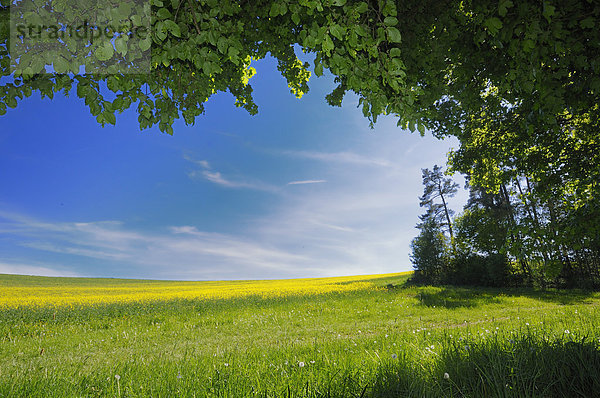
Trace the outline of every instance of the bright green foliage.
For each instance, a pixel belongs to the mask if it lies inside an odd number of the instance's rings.
[[[151,43],[145,41],[140,47],[152,46],[151,74],[135,76],[92,76],[35,75],[4,84],[0,93],[0,110],[36,90],[47,96],[70,87],[75,82],[92,88],[82,96],[100,123],[113,121],[105,115],[122,111],[136,103],[141,128],[158,124],[162,131],[171,132],[172,121],[181,116],[189,124],[204,110],[203,105],[214,92],[230,91],[236,99],[236,104],[255,114],[257,110],[245,79],[250,59],[261,59],[269,53],[279,61],[279,69],[296,95],[307,91],[308,65],[299,64],[294,51],[295,46],[315,55],[315,72],[320,75],[325,68],[331,71],[339,85],[327,98],[331,105],[339,105],[346,91],[356,92],[365,115],[375,122],[380,114],[396,114],[400,124],[423,132],[426,125],[440,134],[460,134],[465,124],[485,115],[497,117],[509,110],[518,116],[521,129],[533,124],[544,133],[553,131],[559,125],[558,116],[568,112],[578,118],[596,104],[600,87],[597,26],[600,20],[600,8],[595,2],[578,0],[556,3],[549,1],[499,1],[416,0],[397,2],[390,0],[367,1],[351,0],[263,0],[248,2],[205,0],[152,0],[153,25]],[[3,76],[8,76],[11,59],[4,48],[1,54]],[[101,47],[94,53],[99,61],[109,57],[111,49]],[[7,11],[2,9],[2,40],[7,40],[5,23]],[[123,55],[127,47],[120,41],[114,51]],[[98,89],[105,84],[118,100]],[[57,70],[66,70],[59,61]]]
[[[365,115],[374,118],[383,113],[392,113],[396,103],[405,102],[400,98],[409,97],[414,102],[413,90],[404,84],[404,68],[398,48],[402,40],[395,2],[389,1],[375,4],[353,1],[264,1],[254,2],[178,0],[166,1],[152,0],[153,15],[151,72],[147,74],[123,74],[71,76],[58,73],[48,75],[28,74],[16,77],[14,81],[4,84],[0,92],[0,104],[14,105],[15,99],[21,99],[37,90],[49,98],[56,92],[70,89],[73,83],[84,87],[78,91],[100,123],[113,123],[115,119],[107,115],[120,112],[136,104],[141,129],[157,124],[162,131],[171,133],[174,120],[182,116],[187,124],[204,111],[204,104],[213,93],[229,90],[236,99],[236,104],[252,114],[258,112],[251,95],[252,89],[248,82],[250,61],[263,58],[269,53],[278,60],[278,69],[287,80],[291,91],[299,97],[308,90],[309,65],[299,62],[294,51],[295,46],[316,54],[315,64],[318,75],[326,68],[340,78],[340,86],[327,98],[331,104],[339,104],[346,89],[359,93]],[[100,61],[108,60],[114,55],[126,53],[128,48],[120,41],[115,43],[115,52],[107,41],[90,55]],[[2,76],[9,76],[10,57],[4,50]],[[59,64],[54,69],[61,72],[68,71]],[[139,46],[143,51],[149,43],[145,42]],[[3,18],[9,14],[3,9]]]

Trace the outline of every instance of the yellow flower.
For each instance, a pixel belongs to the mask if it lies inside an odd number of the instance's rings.
[[[279,280],[231,281],[213,281],[191,282],[101,279],[53,278],[39,279],[36,284],[24,284],[20,285],[12,283],[0,284],[0,308],[33,307],[65,307],[73,309],[78,306],[89,306],[114,303],[164,301],[178,299],[226,299],[248,297],[274,298],[296,295],[312,295],[363,290],[379,290],[371,280],[399,274],[384,274],[326,278],[314,278]]]

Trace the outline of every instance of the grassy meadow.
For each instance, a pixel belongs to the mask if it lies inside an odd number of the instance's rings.
[[[0,397],[410,397],[587,397],[600,396],[600,294],[581,291],[540,291],[528,289],[501,290],[446,287],[418,287],[405,285],[409,273],[385,275],[268,281],[186,282],[104,279],[53,278],[0,275]]]

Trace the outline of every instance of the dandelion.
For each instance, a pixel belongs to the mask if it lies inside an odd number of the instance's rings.
[[[302,368],[303,367],[305,366],[305,363],[301,361],[298,363],[298,366]]]
[[[392,353],[392,357],[391,355],[392,359],[397,359],[397,354],[394,353],[393,355]]]
[[[115,377],[115,378],[117,381],[117,388],[119,398],[121,396],[120,387],[120,375],[116,374]]]
[[[450,377],[448,373],[444,373],[443,377],[445,380],[449,380]]]

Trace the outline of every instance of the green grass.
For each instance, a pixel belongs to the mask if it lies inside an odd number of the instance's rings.
[[[252,297],[228,300],[181,300],[165,302],[118,304],[67,308],[7,309],[0,311],[0,397],[7,397],[289,397],[395,397],[399,396],[498,397],[592,397],[600,392],[600,294],[580,291],[556,291],[473,289],[404,286],[407,275],[371,280],[384,289],[267,299]],[[3,283],[23,284],[40,283],[30,277],[2,276]],[[65,283],[78,283],[73,278]]]

